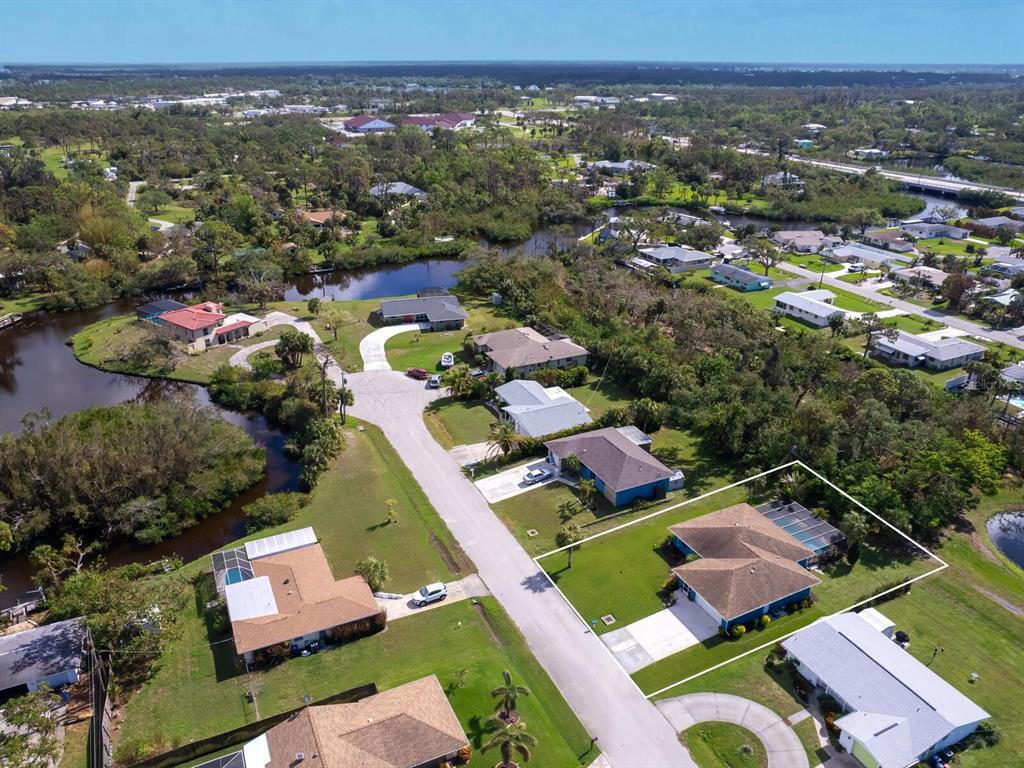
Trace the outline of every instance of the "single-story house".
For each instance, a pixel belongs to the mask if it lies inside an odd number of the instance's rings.
[[[172,310],[159,314],[159,326],[174,339],[200,351],[216,343],[215,332],[224,324],[226,317],[222,311],[222,305],[212,302],[205,302],[200,304]]]
[[[606,171],[616,175],[626,174],[636,170],[647,171],[657,167],[653,164],[642,161],[630,159],[620,162],[604,160],[598,161],[587,164],[587,167],[599,171]]]
[[[610,106],[614,106],[620,104],[620,98],[612,96],[584,95],[578,95],[573,98],[574,105],[581,106],[595,106],[599,105]]]
[[[298,210],[299,217],[308,222],[316,229],[321,229],[329,224],[333,222],[341,222],[348,212],[341,210],[319,209]]]
[[[742,503],[669,527],[676,548],[692,560],[672,569],[682,591],[714,619],[722,630],[730,631],[734,626],[751,622],[810,596],[812,587],[821,582],[806,567],[814,557],[814,552],[749,504]]]
[[[308,527],[251,541],[235,549],[213,554],[214,578],[218,591],[225,599],[237,653],[251,663],[257,651],[273,646],[288,645],[294,653],[316,642],[331,638],[335,629],[348,628],[363,635],[383,628],[386,616],[361,575],[335,581],[329,564],[312,528]]]
[[[1022,295],[1021,291],[1010,288],[1001,292],[980,297],[977,301],[989,303],[994,303],[1007,308],[1017,297]]]
[[[53,690],[76,683],[84,666],[88,633],[83,620],[76,618],[22,631],[0,637],[0,693],[18,689],[34,691],[44,684]]]
[[[514,423],[519,434],[531,437],[540,437],[560,432],[566,429],[591,423],[592,419],[584,406],[560,387],[544,387],[536,381],[516,379],[496,388],[495,393],[504,405],[501,410]]]
[[[816,134],[819,133],[827,128],[827,126],[823,124],[815,123],[809,123],[801,125],[802,129],[808,132]]]
[[[673,245],[661,245],[652,247],[642,248],[638,251],[643,255],[643,259],[653,264],[662,266],[674,274],[689,271],[710,267],[714,260],[714,256],[704,252]]]
[[[957,744],[972,733],[990,715],[911,655],[858,613],[845,613],[824,618],[782,642],[783,647],[801,675],[835,699],[847,714],[833,722],[840,732],[839,744],[866,768],[906,768],[925,761],[936,752]]]
[[[324,704],[305,707],[245,744],[239,752],[221,758],[221,766],[249,768],[293,768],[308,765],[312,768],[436,768],[449,765],[470,744],[436,676],[431,675],[350,703]]]
[[[806,183],[796,175],[787,171],[779,171],[779,172],[763,176],[761,182],[762,186],[795,187],[803,187]]]
[[[969,230],[942,222],[923,220],[908,220],[901,222],[901,229],[906,233],[918,239],[946,238],[955,239],[962,239],[971,234]]]
[[[834,247],[839,245],[843,242],[842,238],[834,235],[827,235],[819,230],[791,230],[789,231],[778,231],[771,234],[770,239],[787,251],[802,253],[816,253],[827,247]]]
[[[160,321],[159,316],[163,313],[179,309],[183,309],[188,306],[178,301],[168,299],[162,299],[149,302],[140,306],[136,310],[136,316],[140,319],[159,325]]]
[[[982,271],[1007,279],[1011,279],[1019,274],[1024,274],[1024,263],[1009,263],[997,262],[984,267]]]
[[[476,116],[472,113],[444,113],[446,114],[414,115],[402,119],[401,123],[418,127],[426,133],[430,133],[436,126],[446,130],[453,130],[469,128],[474,125]]]
[[[1006,216],[995,216],[993,217],[982,218],[972,220],[972,223],[993,229],[998,229],[1001,227],[1008,227],[1018,233],[1024,231],[1024,221],[1010,218]]]
[[[887,151],[875,148],[858,148],[851,151],[851,155],[857,159],[874,160],[886,158],[889,154]]]
[[[859,263],[874,269],[879,269],[883,267],[898,268],[909,266],[914,262],[912,257],[886,251],[867,245],[859,243],[848,243],[828,249],[824,252],[825,258],[836,263]]]
[[[381,323],[388,325],[407,323],[429,323],[432,331],[462,329],[469,314],[461,306],[457,297],[445,293],[438,295],[419,295],[415,298],[383,300],[374,314]]]
[[[559,335],[549,337],[532,328],[525,327],[477,335],[473,338],[475,354],[487,355],[495,371],[502,374],[509,370],[524,374],[544,368],[569,368],[587,364],[588,351],[565,336]]]
[[[755,274],[748,269],[726,264],[718,264],[711,267],[710,274],[712,280],[745,292],[769,289],[774,285],[771,278]]]
[[[800,292],[783,292],[775,297],[774,311],[778,312],[821,328],[828,326],[831,318],[837,315],[845,315],[845,312],[832,304],[836,295],[825,289],[816,289]]]
[[[395,130],[396,126],[395,124],[376,116],[363,114],[350,118],[344,122],[345,129],[350,132],[367,133],[385,132]]]
[[[669,468],[649,453],[650,439],[634,427],[613,428],[609,427],[545,442],[549,462],[562,470],[566,457],[575,454],[581,465],[580,475],[583,479],[594,480],[597,491],[616,507],[628,504],[637,499],[662,498],[669,491],[682,486],[682,473]]]
[[[888,339],[882,331],[877,332],[873,350],[877,356],[891,363],[914,368],[920,365],[939,371],[956,368],[972,360],[980,359],[986,351],[984,347],[959,337],[946,338],[932,341],[926,334],[917,335],[899,330],[894,340]]]
[[[949,276],[949,273],[939,269],[925,266],[916,266],[892,270],[890,273],[890,278],[899,282],[914,283],[924,285],[929,285],[937,290]]]
[[[1024,360],[1002,369],[999,374],[1004,380],[1011,383],[1015,383],[1019,385],[1024,385]]]
[[[862,241],[874,245],[896,252],[903,253],[913,250],[914,245],[904,238],[901,230],[880,229],[878,230],[868,230],[861,235]]]
[[[374,197],[380,197],[388,195],[411,197],[420,200],[425,199],[427,195],[426,192],[405,182],[397,181],[399,182],[389,182],[376,185],[370,188],[369,194]]]

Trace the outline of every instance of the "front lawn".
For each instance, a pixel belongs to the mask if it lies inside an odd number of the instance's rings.
[[[759,737],[748,730],[736,725],[725,722],[712,721],[697,724],[680,734],[680,740],[690,752],[692,758],[699,768],[767,768],[768,763],[766,751]]]
[[[633,398],[625,388],[608,378],[601,379],[597,376],[591,376],[589,381],[583,385],[566,390],[569,394],[580,402],[587,410],[592,419],[598,419],[611,408],[628,406]]]
[[[464,328],[456,331],[421,332],[415,331],[400,334],[389,339],[384,346],[388,361],[394,370],[404,370],[410,367],[418,367],[434,372],[440,372],[440,357],[445,352],[453,352],[457,361],[473,365],[473,360],[463,352],[463,342],[467,336],[517,327],[516,323],[507,317],[505,311],[482,300],[464,299],[459,298],[468,315]]]
[[[431,403],[424,413],[425,422],[434,439],[447,450],[455,446],[484,442],[488,439],[490,426],[495,420],[494,414],[480,401],[460,401],[448,396]]]
[[[887,308],[885,305],[862,297],[858,295],[830,285],[825,288],[837,296],[833,302],[835,306],[848,311],[867,313],[877,312]]]
[[[482,598],[477,606],[465,601],[390,623],[386,631],[307,658],[296,658],[254,674],[261,717],[300,706],[306,694],[314,700],[373,681],[382,691],[431,674],[437,675],[475,750],[470,766],[488,768],[496,762],[497,754],[479,752],[485,738],[482,723],[495,709],[490,690],[500,683],[503,669],[531,690],[531,695],[520,699],[521,717],[538,741],[531,763],[552,766],[572,766],[589,763],[599,752],[590,749],[590,738],[498,603],[492,598]],[[125,706],[118,739],[119,755],[140,755],[235,728],[256,719],[253,707],[245,698],[249,687],[244,673],[233,661],[229,643],[213,647],[199,609],[184,619],[181,633],[173,639],[154,677]]]
[[[826,274],[832,272],[838,271],[842,269],[843,265],[830,262],[824,259],[820,254],[814,253],[786,253],[784,257],[786,261],[794,265],[816,272],[824,271]]]

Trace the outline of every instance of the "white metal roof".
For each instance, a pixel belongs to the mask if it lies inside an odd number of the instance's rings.
[[[243,746],[243,750],[244,764],[246,768],[264,768],[269,765],[272,759],[266,734],[265,732]]]
[[[277,614],[278,610],[269,577],[261,576],[232,584],[225,585],[225,596],[229,617],[232,622]]]
[[[877,609],[869,607],[858,612],[858,615],[869,625],[880,632],[884,633],[888,630],[895,627],[895,623],[889,619]]]
[[[317,543],[316,535],[311,527],[301,529],[259,539],[245,543],[246,556],[251,560]]]

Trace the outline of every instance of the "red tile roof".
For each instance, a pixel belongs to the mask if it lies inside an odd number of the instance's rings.
[[[217,328],[216,335],[225,334],[235,330],[248,327],[252,325],[251,321],[240,321]]]
[[[345,121],[344,125],[350,129],[356,129],[370,122],[381,119],[383,119],[373,115],[362,114],[364,115],[358,115]]]
[[[188,330],[199,330],[221,322],[226,316],[222,314],[195,307],[186,307],[186,308],[169,311],[164,313],[159,316],[160,321]],[[198,306],[212,306],[207,304]]]

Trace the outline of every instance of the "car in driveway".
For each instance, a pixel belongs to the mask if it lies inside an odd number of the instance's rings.
[[[429,377],[427,385],[430,388],[436,389],[441,387],[441,378],[439,374],[434,374]]]
[[[406,375],[414,379],[425,380],[430,377],[429,371],[421,368],[410,368],[406,370]]]
[[[552,471],[542,468],[535,468],[527,472],[523,477],[523,483],[527,485],[532,485],[544,481],[552,476]]]
[[[413,594],[412,601],[417,607],[422,607],[429,604],[443,600],[448,596],[447,586],[443,583],[432,583],[422,587]]]
[[[441,368],[446,369],[453,367],[455,363],[454,355],[450,352],[446,352],[441,355],[440,364]]]

